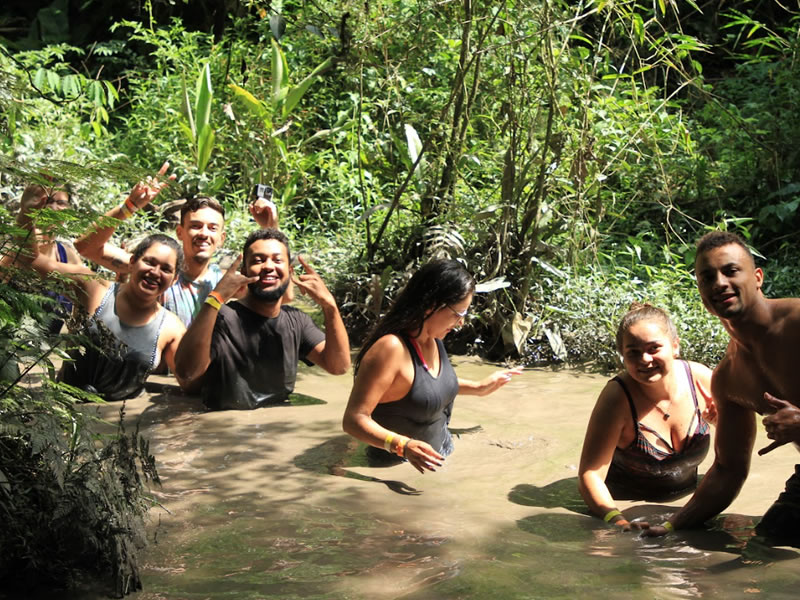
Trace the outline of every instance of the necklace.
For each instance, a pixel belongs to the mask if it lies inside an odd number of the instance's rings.
[[[671,398],[667,406],[667,410],[662,409],[659,405],[660,404],[655,404],[655,408],[660,412],[662,413],[664,422],[670,418],[670,413],[669,411],[671,407],[673,401]]]

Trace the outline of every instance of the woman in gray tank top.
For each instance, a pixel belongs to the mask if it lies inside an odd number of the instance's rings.
[[[377,323],[364,344],[355,361],[355,381],[343,419],[343,428],[349,434],[370,445],[368,451],[372,457],[397,455],[397,460],[405,459],[421,472],[435,469],[454,448],[448,428],[456,394],[486,395],[508,382],[512,375],[521,373],[519,369],[501,370],[478,382],[458,378],[449,361],[442,340],[449,332],[463,323],[471,303],[475,285],[474,280],[458,261],[450,260],[435,260],[422,267],[405,286],[386,315]]]
[[[72,362],[65,362],[61,375],[63,381],[113,400],[135,396],[143,390],[145,378],[162,355],[170,367],[174,367],[174,356],[185,329],[176,316],[160,307],[158,299],[173,282],[182,261],[182,249],[175,240],[163,234],[154,234],[144,239],[133,252],[129,279],[126,283],[116,284],[97,278],[95,273],[82,265],[62,263],[40,252],[34,236],[28,236],[25,249],[19,257],[45,278],[55,272],[70,277],[73,284],[73,299],[91,315],[86,333],[93,340],[93,344],[76,352]],[[29,212],[42,207],[40,202],[35,200],[20,210],[17,220],[20,226],[31,230],[34,225]],[[127,202],[135,197],[133,191]]]

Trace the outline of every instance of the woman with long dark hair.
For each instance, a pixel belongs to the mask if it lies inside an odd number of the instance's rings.
[[[419,269],[401,292],[388,312],[376,325],[368,337],[355,361],[355,382],[343,419],[343,427],[346,432],[371,446],[367,451],[375,458],[388,458],[392,454],[405,459],[421,472],[435,469],[454,448],[448,428],[454,399],[457,394],[487,395],[508,382],[512,375],[522,373],[519,369],[501,370],[478,382],[458,378],[446,354],[442,340],[448,332],[463,323],[471,303],[475,287],[474,280],[459,262],[452,260],[435,260]]]

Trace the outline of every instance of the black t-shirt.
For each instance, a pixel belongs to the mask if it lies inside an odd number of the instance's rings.
[[[325,335],[304,312],[290,306],[282,306],[279,316],[275,318],[266,318],[252,311],[237,301],[221,307],[216,321],[211,344],[210,363],[203,380],[203,399],[207,407],[213,409],[249,409],[285,401],[294,388],[297,371],[297,363],[300,358],[310,364],[306,357],[310,351],[325,339]]]

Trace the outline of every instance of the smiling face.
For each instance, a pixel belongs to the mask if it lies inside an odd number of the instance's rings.
[[[281,241],[274,239],[261,239],[255,241],[247,248],[242,269],[243,273],[248,276],[258,276],[259,280],[248,285],[249,293],[257,299],[266,302],[275,302],[282,296],[289,284],[291,270],[287,247]]]
[[[710,313],[723,319],[734,319],[746,313],[761,297],[760,291],[763,280],[763,271],[757,268],[745,249],[736,244],[727,244],[709,250],[697,256],[695,265],[698,289],[704,305]]]
[[[186,260],[202,263],[206,263],[223,243],[225,239],[223,214],[214,209],[207,206],[194,211],[184,214],[182,223],[176,229],[177,237],[181,240]]]
[[[672,370],[673,363],[678,353],[678,339],[672,339],[669,333],[660,322],[653,320],[640,320],[632,325],[622,335],[622,353],[625,367],[629,375],[635,380],[642,383],[651,383],[661,379]]]
[[[174,249],[164,244],[156,242],[150,245],[138,259],[132,257],[130,283],[135,291],[143,297],[160,296],[174,281],[177,274],[177,255]]]
[[[471,293],[464,299],[452,304],[446,305],[429,313],[424,322],[424,328],[435,338],[442,339],[451,331],[463,325],[473,297]]]

